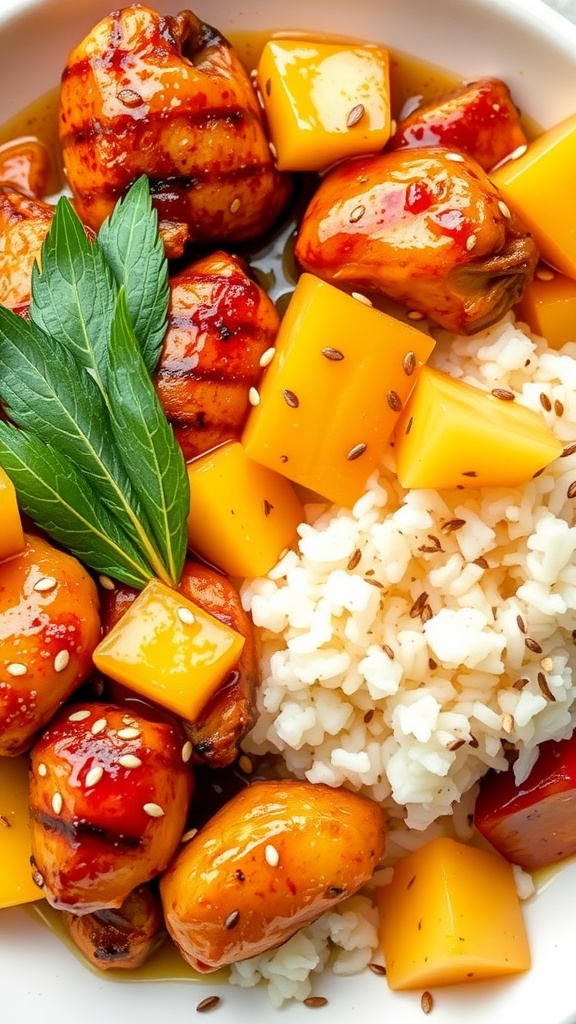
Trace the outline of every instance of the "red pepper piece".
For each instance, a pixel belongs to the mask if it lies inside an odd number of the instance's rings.
[[[539,757],[528,778],[516,787],[512,770],[502,773],[490,771],[482,780],[475,810],[475,825],[479,832],[507,859],[529,871],[554,864],[576,853],[576,732],[571,739],[558,742],[551,741],[541,744]]]
[[[521,124],[518,111],[513,102],[507,85],[500,80],[488,78],[465,84],[429,103],[418,107],[398,123],[396,130],[385,148],[391,150],[440,145],[461,150],[471,156],[488,172],[520,147],[526,145],[527,139]]]

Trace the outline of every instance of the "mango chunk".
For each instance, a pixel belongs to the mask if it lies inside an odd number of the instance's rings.
[[[576,195],[573,169],[576,163],[576,113],[533,141],[522,156],[508,161],[490,174],[491,180],[501,192],[505,201],[518,215],[533,236],[543,260],[571,278],[576,278]]]
[[[411,396],[401,415],[394,437],[397,476],[404,488],[445,488],[514,487],[529,480],[562,453],[563,446],[539,414],[507,398],[508,392],[500,398],[430,367],[423,367]]]
[[[29,796],[28,759],[24,756],[11,758],[5,757],[0,758],[0,909],[30,902],[42,898],[43,892],[32,879],[31,860],[32,855],[29,822]]]
[[[24,534],[14,486],[4,470],[0,466],[0,522],[2,526],[0,533],[0,561],[24,550],[25,546]]]
[[[380,916],[380,936],[390,988],[397,990],[452,984],[524,972],[530,968],[530,954],[526,932],[511,865],[501,857],[464,845],[447,837],[430,842],[397,864],[390,885],[377,889],[377,900]]]
[[[149,582],[121,618],[100,643],[93,654],[93,661],[99,671],[144,697],[164,707],[190,722],[195,720],[207,702],[237,662],[244,644],[244,637],[159,580],[154,579]]]
[[[540,267],[531,282],[526,288],[520,301],[515,310],[516,317],[527,324],[532,332],[545,338],[552,347],[559,349],[567,342],[576,340],[576,280],[545,267]]]
[[[264,575],[277,561],[282,551],[294,541],[297,527],[304,519],[303,508],[289,480],[250,459],[238,442],[229,442],[189,463],[187,467],[190,485],[190,511],[187,522],[189,547],[231,576],[250,577]]]
[[[334,45],[301,40],[279,39],[266,43],[259,63],[257,80],[279,169],[295,171],[321,170],[342,159],[381,150],[390,136],[389,60],[387,51],[379,47],[352,45]]]
[[[421,366],[434,348],[434,341],[422,332],[366,304],[309,274],[302,274],[277,334],[276,356],[262,378],[259,404],[251,410],[241,441],[249,457],[330,500],[350,507],[360,496],[389,439]]]

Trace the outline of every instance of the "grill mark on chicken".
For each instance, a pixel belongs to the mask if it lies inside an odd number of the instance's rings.
[[[49,814],[31,806],[30,816],[43,828],[66,838],[69,843],[90,838],[95,839],[106,845],[131,849],[139,849],[142,845],[142,836],[134,836],[100,827],[86,820],[68,821],[59,816]]]

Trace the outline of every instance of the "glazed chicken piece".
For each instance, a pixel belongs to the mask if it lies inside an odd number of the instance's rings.
[[[266,780],[253,783],[230,800],[182,847],[159,884],[167,929],[187,963],[204,974],[273,948],[367,883],[384,852],[385,826],[382,809],[371,800],[345,790],[294,780]]]
[[[13,189],[0,190],[0,304],[12,308],[28,306],[31,298],[31,275],[33,265],[40,253],[41,247],[49,228],[54,212],[54,207],[40,200],[26,196]]]
[[[35,867],[43,881],[43,890],[51,906],[80,914],[121,907],[130,893],[165,869],[181,841],[194,782],[190,767],[191,745],[175,720],[150,715],[143,709],[137,713],[112,704],[84,701],[62,708],[31,750],[30,793],[31,839]]]
[[[187,461],[227,440],[239,438],[250,409],[249,388],[257,385],[262,371],[259,362],[264,352],[274,345],[280,319],[273,303],[259,286],[246,275],[238,258],[219,252],[196,262],[172,279],[168,329],[155,380],[158,394]]]
[[[130,6],[112,14],[99,23],[71,53],[63,75],[60,114],[60,136],[67,178],[81,219],[96,230],[131,183],[142,174],[147,174],[163,228],[169,256],[178,255],[184,240],[207,243],[244,240],[263,233],[274,222],[290,194],[290,179],[277,172],[271,155],[255,90],[233,47],[216,30],[201,22],[190,10],[166,18],[144,6]]]
[[[100,638],[99,600],[94,582],[77,559],[59,550],[38,536],[26,535],[27,544],[23,552],[2,562],[0,570],[0,756],[15,756],[28,749],[38,732],[72,693],[92,672],[92,653]]]
[[[45,196],[48,190],[52,171],[49,150],[37,137],[23,136],[0,146],[0,187],[14,189],[25,195],[39,199]]]
[[[244,636],[245,643],[237,665],[210,700],[195,723],[183,723],[192,744],[192,762],[215,768],[222,768],[230,764],[237,758],[240,740],[254,723],[256,694],[259,677],[258,660],[253,626],[241,603],[238,593],[226,577],[212,568],[194,561],[186,561],[178,589],[182,595],[191,600]],[[138,594],[135,589],[119,584],[114,589],[102,591],[102,620],[104,633],[108,632],[119,620]]]
[[[521,124],[518,110],[512,100],[508,86],[499,79],[487,78],[463,84],[433,102],[420,106],[398,122],[396,130],[387,143],[386,149],[391,150],[440,145],[453,149],[461,150],[476,160],[484,170],[489,171],[528,142]]]
[[[64,910],[62,917],[66,928],[75,944],[90,963],[99,970],[122,969],[133,969],[142,965],[164,940],[166,934],[160,901],[148,886],[141,886],[129,895],[119,908],[102,910],[79,916]]]
[[[351,289],[377,292],[429,318],[446,330],[470,335],[496,322],[517,302],[533,275],[538,259],[537,247],[519,219],[510,211],[482,168],[469,157],[438,147],[384,153],[342,163],[326,175],[309,205],[300,228],[295,253],[303,268],[330,282]]]

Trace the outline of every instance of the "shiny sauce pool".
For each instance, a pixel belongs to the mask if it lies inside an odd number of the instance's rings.
[[[297,224],[317,179],[312,176],[303,178],[294,203],[279,225],[265,237],[239,247],[235,250],[247,260],[255,277],[270,295],[282,314],[297,280],[298,270],[292,253]],[[48,198],[54,198],[66,189],[58,141],[58,108],[59,88],[55,88],[0,128],[0,154],[17,139],[38,139],[49,153],[50,170],[46,189]],[[397,119],[403,109],[431,99],[452,88],[458,80],[453,74],[396,51],[390,51],[392,114]],[[209,975],[200,975],[186,964],[170,941],[166,939],[143,967],[130,970],[111,969],[105,972],[107,979],[130,981],[197,981],[216,986],[226,982],[227,971],[219,971]],[[65,929],[60,915],[42,900],[22,908],[37,924],[50,929],[87,968],[99,974],[82,956]],[[234,35],[231,40],[248,68],[255,68],[267,36],[262,33],[244,33]],[[229,777],[221,780],[214,772],[214,788],[236,788],[248,780]],[[532,126],[524,124],[527,134],[536,134]],[[187,261],[195,257],[192,251]]]

